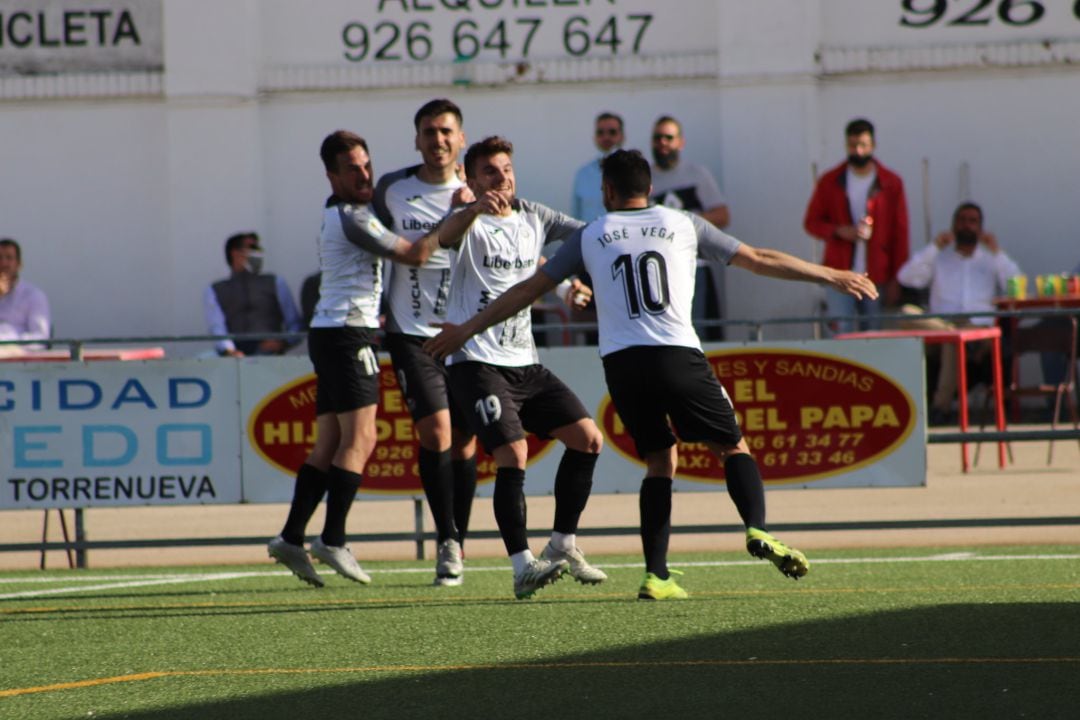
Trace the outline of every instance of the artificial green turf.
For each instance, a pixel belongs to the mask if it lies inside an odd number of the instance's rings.
[[[281,574],[0,600],[0,720],[95,718],[409,718],[446,714],[466,718],[606,718],[671,713],[684,717],[883,718],[1080,718],[1080,547],[1022,548],[844,551],[815,554],[811,575],[796,584],[765,563],[700,568],[695,561],[746,559],[735,555],[680,555],[689,601],[653,603],[635,600],[641,569],[637,557],[591,558],[609,569],[609,583],[589,588],[564,580],[528,601],[513,601],[509,571],[468,572],[461,588],[431,588],[429,563],[365,563],[376,582],[365,588],[331,576],[319,591]],[[151,574],[269,571],[264,567],[0,573],[0,594],[55,586],[3,582],[7,577],[69,579],[89,575],[148,579]],[[1073,556],[1065,559],[931,561],[942,553],[972,552],[976,557],[1049,554]],[[112,678],[120,682],[3,696],[11,691]],[[421,574],[379,573],[382,568],[423,567]],[[478,561],[469,567],[504,567],[497,561]],[[824,562],[873,557],[884,562]]]

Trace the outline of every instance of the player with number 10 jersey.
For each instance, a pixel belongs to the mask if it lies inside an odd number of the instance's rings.
[[[611,212],[585,227],[581,234],[571,239],[561,251],[560,264],[545,271],[554,278],[561,275],[562,262],[572,263],[576,254],[588,269],[593,280],[600,332],[600,352],[602,357],[625,348],[647,345],[678,346],[701,349],[701,344],[692,324],[691,312],[697,258],[726,264],[737,251],[741,242],[695,215],[661,206]]]

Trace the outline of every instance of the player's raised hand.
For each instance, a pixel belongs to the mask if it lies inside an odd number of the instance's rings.
[[[463,185],[455,190],[451,197],[451,207],[458,207],[466,205],[475,201],[476,199],[472,191],[467,185]]]
[[[502,215],[509,211],[510,207],[510,203],[503,193],[491,190],[484,193],[476,200],[474,206],[480,214]]]
[[[564,302],[573,309],[582,309],[586,307],[593,296],[593,290],[578,278],[571,279],[569,291],[564,298]]]

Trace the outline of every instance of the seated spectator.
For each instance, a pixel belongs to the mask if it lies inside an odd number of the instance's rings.
[[[981,208],[971,201],[957,207],[954,213],[951,230],[940,233],[932,243],[913,255],[898,269],[897,278],[902,285],[914,288],[929,288],[929,312],[934,313],[988,313],[981,317],[946,319],[913,319],[905,322],[903,326],[921,328],[951,328],[973,325],[987,326],[993,324],[994,298],[1003,295],[1009,278],[1020,274],[1020,268],[1000,247],[994,234],[983,231],[983,216]],[[930,408],[931,424],[943,424],[951,418],[953,400],[957,387],[955,346],[949,344],[927,346],[928,358],[940,352],[940,366]],[[992,360],[990,356],[991,345],[989,341],[972,345],[968,353],[969,361],[981,368],[985,376]],[[918,313],[921,309],[905,306],[905,312]]]
[[[256,233],[239,233],[228,238],[225,247],[226,260],[231,272],[230,277],[211,284],[204,293],[204,312],[209,334],[215,335],[295,332],[302,332],[301,319],[292,296],[284,280],[272,274],[262,274],[263,252]],[[216,348],[219,355],[237,357],[248,355],[280,355],[295,343],[273,338],[235,341],[229,339],[218,341]]]
[[[0,239],[0,340],[47,340],[51,335],[50,309],[45,292],[19,276],[22,266],[20,245],[12,238]],[[21,352],[11,348],[27,346],[3,346],[7,354]]]

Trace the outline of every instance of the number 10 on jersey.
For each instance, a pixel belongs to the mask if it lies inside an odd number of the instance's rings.
[[[634,258],[629,254],[620,255],[612,265],[612,280],[622,283],[629,317],[634,318],[640,317],[643,310],[646,314],[655,315],[665,312],[670,302],[669,286],[666,263],[663,255],[655,251],[646,251]]]

